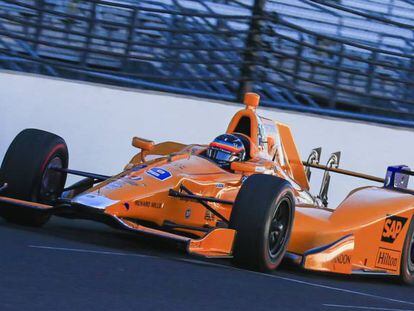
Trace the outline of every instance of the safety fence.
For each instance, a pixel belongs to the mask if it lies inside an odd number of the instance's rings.
[[[264,104],[268,106],[404,126],[414,127],[414,76],[413,53],[393,51],[343,38],[326,35],[302,27],[285,19],[275,10],[267,10],[265,0],[220,1],[187,0],[153,1],[73,0],[63,1],[41,0],[1,0],[0,5],[0,66],[6,69],[32,72],[68,78],[186,94],[232,101],[240,100],[245,91],[253,90],[261,94]],[[394,27],[410,27],[404,24]]]

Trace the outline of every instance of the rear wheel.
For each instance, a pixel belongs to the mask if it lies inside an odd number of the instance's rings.
[[[51,133],[35,129],[26,129],[19,133],[13,141],[4,157],[0,171],[0,184],[8,183],[8,186],[2,194],[8,197],[35,202],[50,204],[54,202],[62,193],[66,180],[66,173],[56,171],[52,168],[68,168],[68,151],[65,141],[60,137]],[[1,216],[8,221],[21,224],[33,226],[40,226],[47,222],[51,215],[33,210],[4,206],[1,210]]]
[[[414,284],[414,219],[412,219],[410,225],[409,229],[406,236],[403,248],[401,263],[400,274],[400,279],[403,283],[411,285]]]
[[[230,220],[230,228],[235,229],[237,232],[233,252],[233,262],[239,266],[250,269],[264,272],[268,272],[276,269],[284,257],[289,241],[293,223],[295,205],[293,191],[289,183],[285,180],[274,176],[266,175],[252,175],[245,181],[240,190],[236,199],[232,212]]]

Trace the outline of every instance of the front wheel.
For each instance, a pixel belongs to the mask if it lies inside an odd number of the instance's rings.
[[[286,252],[292,229],[295,209],[295,204],[293,190],[290,184],[285,180],[274,176],[257,174],[250,176],[243,184],[237,196],[232,212],[230,220],[230,228],[235,229],[237,232],[233,252],[233,262],[237,265],[245,268],[264,272],[268,272],[276,269],[281,262]]]
[[[23,200],[48,204],[52,204],[62,193],[66,179],[66,173],[54,170],[54,168],[68,168],[68,151],[65,141],[60,137],[54,134],[40,130],[34,129],[26,129],[19,133],[11,144],[3,160],[0,172],[0,184],[8,183],[8,187],[1,194],[8,197]],[[9,206],[2,206],[1,212],[1,216],[10,222],[33,226],[40,226],[47,222],[50,216],[42,212]]]

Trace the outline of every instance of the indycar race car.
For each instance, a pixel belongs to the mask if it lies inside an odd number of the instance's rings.
[[[389,167],[385,179],[345,170],[338,168],[340,153],[333,154],[326,165],[319,164],[321,149],[314,149],[306,162],[301,160],[290,129],[287,125],[258,116],[256,110],[259,104],[259,95],[249,92],[244,99],[246,107],[234,115],[225,134],[219,136],[209,145],[186,145],[175,142],[164,142],[156,144],[150,140],[134,137],[131,145],[141,150],[118,175],[108,176],[68,169],[68,151],[65,141],[57,135],[36,129],[24,129],[12,142],[3,160],[0,173],[0,214],[6,221],[33,226],[42,226],[53,216],[94,220],[105,223],[113,227],[138,234],[155,236],[172,240],[184,245],[188,253],[211,258],[230,258],[239,267],[266,272],[276,269],[284,257],[305,269],[345,274],[380,274],[397,276],[406,283],[414,283],[414,192],[408,189],[409,176],[414,174],[407,166]],[[353,190],[336,209],[327,207],[330,171],[382,183],[379,187],[369,186]],[[320,191],[317,195],[311,194],[309,183],[311,176],[310,168],[325,170]],[[81,180],[65,188],[67,174],[82,176]]]

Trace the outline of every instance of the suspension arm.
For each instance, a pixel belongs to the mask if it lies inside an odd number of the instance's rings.
[[[219,203],[222,204],[233,205],[234,203],[235,202],[215,198],[209,197],[205,197],[196,195],[189,190],[189,189],[182,185],[181,186],[180,188],[187,194],[171,189],[169,191],[169,195],[173,197],[176,197],[186,199],[195,200],[217,217],[227,224],[229,224],[229,220],[210,206],[207,202]]]
[[[303,161],[303,165],[307,167],[310,167],[323,170],[332,172],[345,175],[354,177],[364,179],[381,183],[385,183],[385,179],[383,178],[378,177],[366,174],[356,172],[337,168],[332,168],[324,165],[308,163]]]

